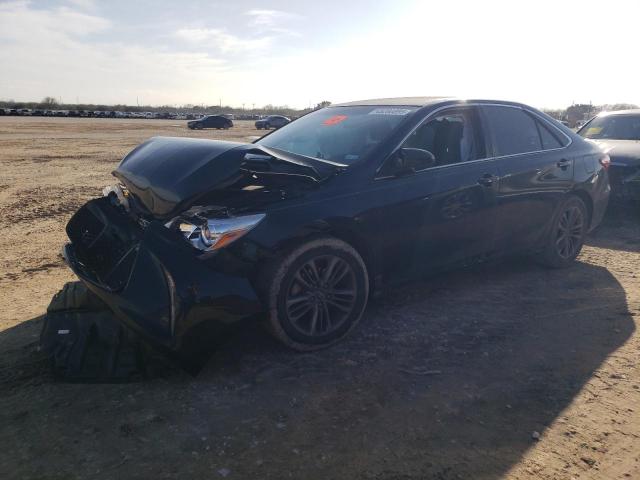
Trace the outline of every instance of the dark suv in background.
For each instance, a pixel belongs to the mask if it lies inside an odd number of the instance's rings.
[[[276,115],[271,115],[262,119],[256,120],[255,125],[256,129],[270,129],[274,128],[277,129],[282,127],[287,124],[292,120],[284,116]]]
[[[497,101],[430,98],[399,98],[346,103],[315,111],[250,144],[187,138],[153,138],[127,154],[114,173],[120,183],[108,190],[107,196],[87,202],[68,222],[65,258],[76,274],[106,304],[121,321],[161,347],[190,355],[199,347],[210,345],[206,332],[259,313],[271,332],[283,343],[298,350],[311,350],[333,344],[353,329],[362,316],[370,294],[386,284],[441,269],[524,252],[551,268],[569,266],[579,253],[587,234],[601,222],[609,198],[608,159],[601,149],[543,113],[525,105]]]

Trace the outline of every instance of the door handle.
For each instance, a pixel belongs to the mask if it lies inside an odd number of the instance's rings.
[[[566,170],[571,164],[571,162],[569,160],[563,159],[559,161],[558,161],[556,165],[563,170]]]
[[[487,173],[480,177],[477,181],[477,183],[483,186],[489,187],[493,185],[495,178],[492,174]]]

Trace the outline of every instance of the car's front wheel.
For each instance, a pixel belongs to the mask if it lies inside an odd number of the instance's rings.
[[[352,330],[361,318],[367,303],[369,290],[368,273],[363,259],[354,248],[339,239],[324,237],[306,243],[291,250],[265,272],[263,279],[263,289],[268,309],[268,327],[275,337],[287,346],[300,351],[308,351],[326,347],[340,340]]]
[[[588,230],[588,221],[589,221],[587,209],[583,201],[578,197],[572,195],[565,200],[559,208],[553,220],[545,246],[539,259],[544,265],[554,268],[561,268],[570,265],[580,253]]]

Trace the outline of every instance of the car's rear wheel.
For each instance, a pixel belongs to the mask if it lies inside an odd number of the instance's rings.
[[[565,267],[571,264],[579,254],[582,248],[588,228],[588,214],[587,209],[583,201],[578,197],[572,195],[565,200],[558,210],[554,218],[544,250],[539,258],[540,262],[547,266],[554,268],[560,268]]]
[[[300,351],[308,351],[326,347],[340,340],[352,330],[360,319],[366,306],[369,290],[368,275],[365,263],[354,248],[339,239],[325,237],[311,241],[293,249],[271,267],[263,278],[265,295],[268,308],[268,327],[275,337],[287,346]]]

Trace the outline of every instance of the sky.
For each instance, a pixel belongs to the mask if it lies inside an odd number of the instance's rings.
[[[640,103],[640,35],[640,0],[519,0],[422,0],[260,0],[100,0],[0,0],[0,100],[37,101],[49,95],[68,103],[150,105],[219,104],[249,108],[270,104],[304,108],[324,100],[335,102],[372,98],[407,96],[446,96],[516,100],[541,108],[562,108],[574,103]]]

